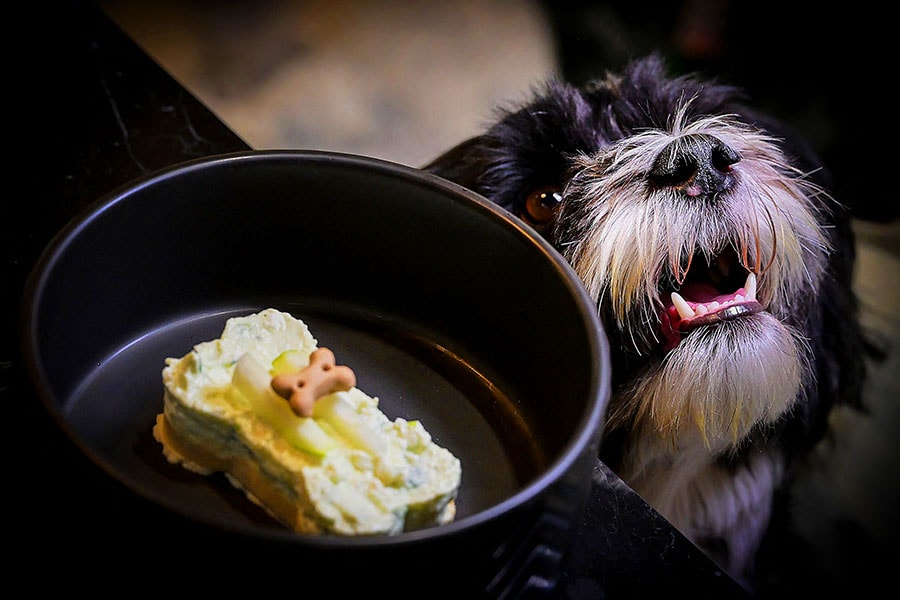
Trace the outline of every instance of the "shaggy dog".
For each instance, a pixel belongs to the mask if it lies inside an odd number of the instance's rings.
[[[805,143],[772,118],[751,108],[737,88],[693,75],[670,77],[661,58],[651,55],[582,88],[551,81],[520,107],[500,111],[497,121],[484,132],[439,156],[424,169],[474,190],[527,222],[568,260],[595,301],[611,346],[613,391],[600,458],[652,506],[738,580],[750,586],[757,554],[772,515],[774,498],[786,487],[797,460],[826,434],[829,409],[838,403],[858,404],[863,365],[856,304],[851,288],[854,247],[847,210],[829,195],[826,174]]]

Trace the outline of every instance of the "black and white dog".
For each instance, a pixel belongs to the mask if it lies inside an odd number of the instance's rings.
[[[863,372],[861,342],[851,281],[855,249],[847,210],[829,195],[826,175],[807,145],[770,117],[749,107],[739,89],[693,75],[669,77],[661,59],[651,55],[582,88],[551,81],[523,106],[502,110],[493,126],[434,160],[425,169],[476,191],[531,224],[570,262],[596,303],[613,351],[613,393],[600,457],[639,494],[738,580],[751,582],[755,558],[770,521],[774,499],[790,479],[795,460],[825,435],[829,410],[838,403],[858,404]]]

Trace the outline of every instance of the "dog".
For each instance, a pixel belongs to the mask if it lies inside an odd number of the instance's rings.
[[[497,117],[482,133],[449,149],[422,168],[475,191],[525,222],[565,257],[595,302],[611,348],[612,392],[599,457],[649,503],[735,579],[752,589],[759,550],[771,523],[776,500],[785,494],[797,462],[827,435],[829,410],[840,403],[858,406],[864,370],[856,301],[851,285],[855,257],[849,210],[828,192],[833,186],[810,145],[773,117],[753,107],[739,88],[693,73],[671,76],[663,59],[655,54],[633,60],[620,70],[579,87],[558,80],[548,81],[519,106],[497,108]]]

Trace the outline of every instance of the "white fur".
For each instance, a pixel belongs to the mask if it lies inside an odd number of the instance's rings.
[[[631,437],[659,439],[661,444],[675,445],[685,437],[698,436],[711,456],[726,453],[757,425],[774,421],[793,405],[808,373],[809,348],[801,336],[769,314],[759,313],[710,328],[698,329],[683,339],[663,360],[645,373],[632,388],[619,391],[608,420],[610,428],[630,426]],[[635,442],[635,451],[641,450],[641,443]]]
[[[678,446],[658,445],[659,438],[647,437],[641,440],[642,446],[621,469],[620,476],[653,507],[664,516],[689,539],[701,541],[708,537],[721,537],[727,544],[726,555],[713,557],[740,582],[751,570],[754,557],[771,514],[773,492],[780,484],[785,471],[784,456],[772,451],[753,454],[748,462],[734,468],[724,467],[711,460],[708,449],[698,436],[686,436],[679,439]]]
[[[822,193],[791,166],[771,138],[728,117],[708,117],[687,123],[684,105],[665,130],[647,130],[575,161],[576,172],[565,190],[566,203],[562,209],[559,245],[595,300],[633,346],[631,350],[652,360],[660,347],[661,294],[680,285],[693,262],[708,262],[730,248],[747,271],[757,273],[757,297],[765,311],[691,331],[663,358],[651,363],[629,388],[616,390],[610,405],[609,428],[628,431],[620,476],[691,539],[701,543],[706,538],[723,540],[727,547],[721,566],[739,580],[748,572],[770,515],[773,494],[784,476],[785,464],[777,449],[753,451],[741,462],[724,467],[754,430],[765,429],[802,398],[802,388],[810,376],[808,342],[784,320],[802,320],[808,297],[817,292],[829,249],[818,224],[815,197]],[[742,159],[732,166],[733,188],[715,198],[693,199],[670,187],[652,185],[647,176],[661,150],[673,141],[690,134],[712,135],[732,148]]]

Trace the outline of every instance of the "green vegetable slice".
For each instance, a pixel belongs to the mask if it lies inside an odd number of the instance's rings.
[[[309,366],[309,355],[299,350],[292,349],[283,352],[272,361],[272,371],[273,375],[279,375],[289,373],[295,373]]]

